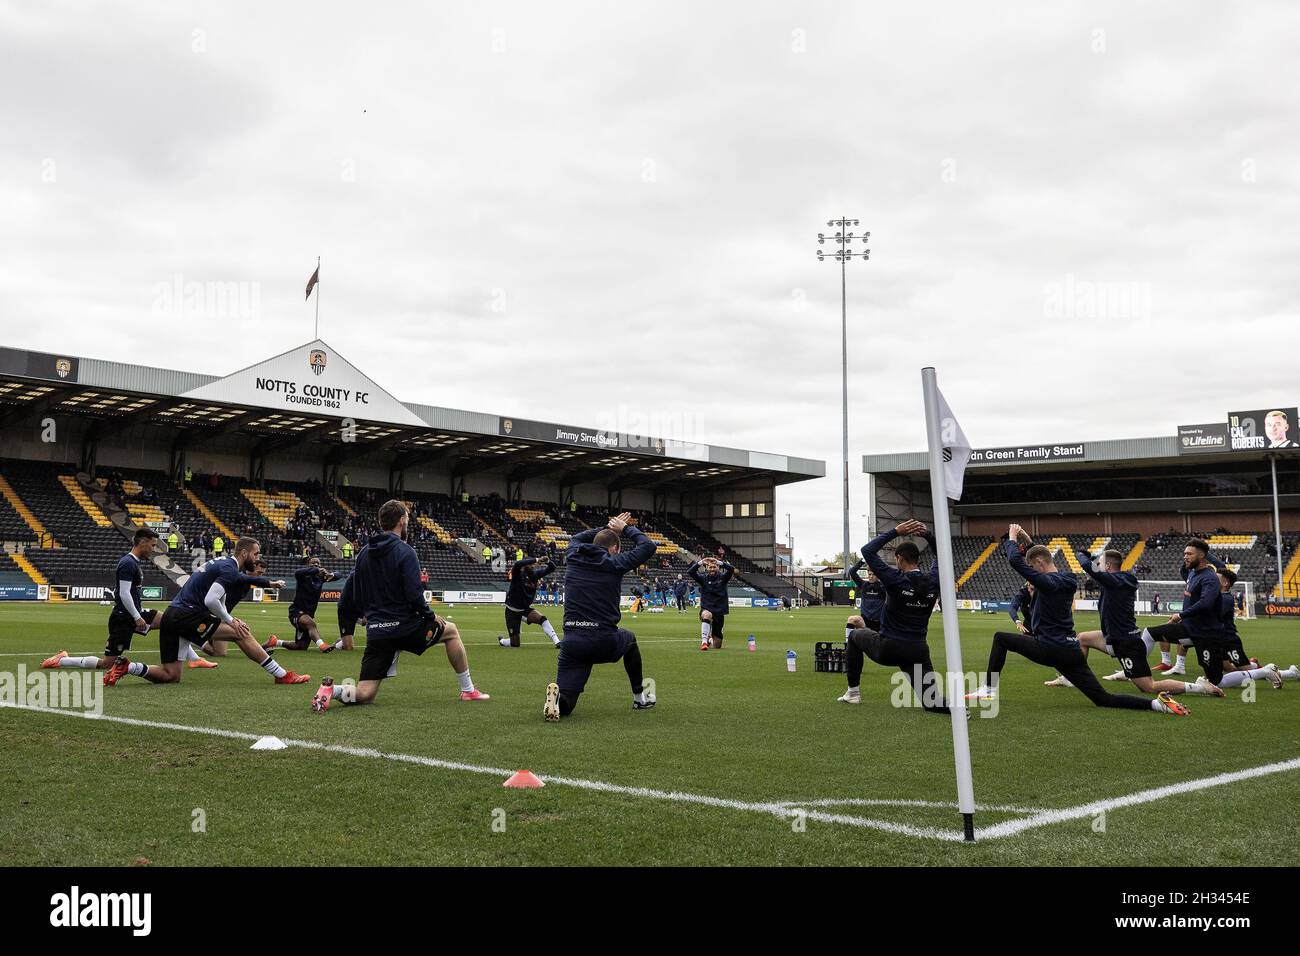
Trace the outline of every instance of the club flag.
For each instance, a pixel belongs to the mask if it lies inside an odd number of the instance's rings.
[[[306,286],[305,301],[310,298],[312,292],[319,280],[319,264],[317,268],[313,273]]]
[[[960,500],[963,490],[965,470],[971,456],[971,446],[942,393],[936,389],[940,422],[940,439],[943,449],[945,491],[949,499]]]

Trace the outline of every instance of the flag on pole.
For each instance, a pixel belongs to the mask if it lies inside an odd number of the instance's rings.
[[[963,819],[963,837],[973,842],[975,805],[963,684],[964,679],[952,548],[949,506],[945,498],[960,498],[965,467],[971,455],[970,445],[938,388],[935,370],[927,366],[922,372],[931,498],[933,503],[934,537],[941,598],[940,603],[944,635],[947,677],[945,695],[950,709],[954,758],[957,781],[958,807]]]
[[[941,392],[936,389],[940,422],[940,436],[943,453],[945,491],[948,499],[959,500],[962,496],[965,470],[971,456],[971,446],[962,429]]]
[[[317,268],[313,273],[306,286],[305,301],[310,298],[312,292],[319,280],[319,264]]]

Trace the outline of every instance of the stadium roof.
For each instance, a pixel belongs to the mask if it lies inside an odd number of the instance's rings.
[[[208,436],[236,432],[259,438],[265,452],[309,441],[333,446],[332,455],[389,454],[396,466],[443,462],[472,471],[509,467],[519,479],[557,472],[579,483],[618,473],[623,486],[724,484],[761,475],[781,484],[825,476],[825,462],[782,455],[402,402],[319,338],[223,377],[73,356],[0,348],[0,426],[36,412],[74,414],[112,425],[158,424]],[[352,425],[350,442],[342,436],[349,419]]]
[[[1018,446],[995,449],[977,449],[983,453],[978,461],[973,457],[968,467],[974,469],[987,469],[993,472],[1036,469],[1063,470],[1109,462],[1126,465],[1148,461],[1153,462],[1179,458],[1176,437],[1160,437]],[[928,454],[924,451],[870,455],[863,455],[863,472],[872,474],[895,473],[922,475],[928,472]],[[1224,460],[1232,459],[1233,453],[1224,453]],[[1001,452],[1010,452],[1012,457],[1002,457]]]
[[[1269,449],[1232,450],[1223,444],[1213,447],[1188,442],[1185,436],[1195,429],[1202,435],[1210,426],[1181,426],[1177,435],[1081,442],[1068,442],[975,449],[968,468],[993,474],[1023,472],[1065,472],[1110,467],[1122,468],[1158,466],[1171,464],[1200,466],[1268,459]],[[928,457],[926,451],[863,456],[863,472],[870,474],[896,473],[916,477],[928,474]],[[1285,453],[1290,457],[1298,453],[1293,450]]]

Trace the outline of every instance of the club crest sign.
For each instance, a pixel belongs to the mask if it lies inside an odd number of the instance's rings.
[[[323,415],[422,428],[426,422],[350,363],[346,357],[317,339],[206,384],[187,393],[182,397],[216,403],[231,403],[307,415]],[[73,359],[72,378],[76,373],[76,363]]]
[[[72,364],[70,360],[65,358],[56,359],[55,369],[58,376],[62,379],[66,379],[72,370]]]

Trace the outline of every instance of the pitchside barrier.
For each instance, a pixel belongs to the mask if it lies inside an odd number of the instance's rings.
[[[48,599],[50,585],[25,584],[23,585],[0,585],[0,601],[44,601]]]
[[[1181,612],[1185,583],[1179,579],[1168,581],[1140,581],[1136,606],[1137,613],[1157,616],[1170,615]],[[1239,582],[1231,589],[1235,599],[1244,596],[1244,606],[1237,611],[1237,616],[1246,619],[1254,619],[1256,615],[1255,600],[1256,596],[1254,584],[1250,582]],[[1159,603],[1157,608],[1155,599],[1159,594]]]
[[[485,604],[500,604],[505,602],[506,592],[502,591],[443,591],[441,600],[445,603]],[[432,592],[426,592],[426,601],[432,596]]]

